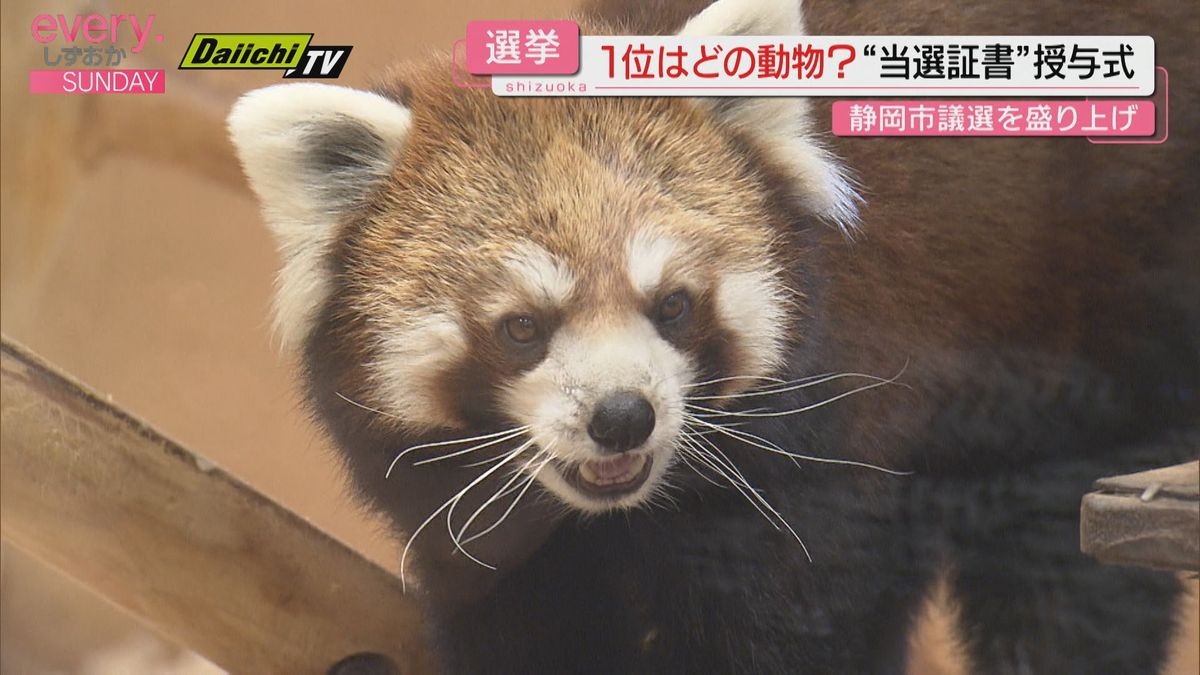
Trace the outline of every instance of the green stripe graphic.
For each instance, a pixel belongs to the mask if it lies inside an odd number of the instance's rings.
[[[179,65],[179,69],[284,69],[296,67],[312,37],[312,33],[197,33],[193,37]]]

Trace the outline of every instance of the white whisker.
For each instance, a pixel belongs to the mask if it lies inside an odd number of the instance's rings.
[[[497,455],[497,456],[461,465],[464,468],[473,468],[487,465],[502,460],[505,455]]]
[[[852,466],[879,471],[890,475],[903,476],[910,475],[914,472],[896,470],[861,461],[806,455],[788,451],[760,436],[738,429],[733,429],[693,416],[689,416],[689,422],[703,425],[711,430],[747,444],[774,453],[789,457],[795,460],[803,460],[811,462]]]
[[[479,506],[459,529],[457,533],[453,535],[456,541],[460,541],[463,535],[479,515],[489,506],[500,499],[506,491],[526,475],[522,473],[535,463],[542,459],[543,454],[548,454],[548,449],[542,449],[537,452],[519,468],[513,474],[506,483],[499,488],[496,492]]]
[[[692,405],[692,408],[713,414],[726,415],[736,417],[779,417],[807,412],[855,394],[872,389],[891,384],[894,380],[881,380],[881,381],[859,387],[828,398],[816,403],[794,409],[768,412],[743,412],[725,411]]]
[[[343,400],[357,407],[366,411],[371,412],[390,419],[403,420],[400,416],[380,410],[376,409],[353,400],[337,391],[333,393]]]
[[[737,476],[747,488],[750,488],[756,495],[760,492],[751,486],[746,478],[737,467],[714,442],[708,439],[701,439],[702,447],[706,446],[711,456],[715,459],[719,461]]]
[[[676,444],[675,448],[677,457],[690,469],[696,474],[706,481],[718,488],[725,489],[725,486],[719,483],[706,475],[690,462],[688,450],[681,442]],[[686,432],[681,433],[680,442],[686,436]]]
[[[536,481],[537,476],[541,471],[554,458],[548,455],[529,476],[520,491],[506,510],[492,525],[478,533],[473,535],[463,542],[464,545],[469,543],[489,533],[502,524],[513,511],[529,489]]]
[[[732,486],[777,530],[780,529],[767,512],[757,505],[756,500],[752,498],[745,487],[741,483],[731,476],[711,459],[698,450],[694,449],[687,451],[691,456],[699,462],[727,481]]]
[[[430,448],[457,445],[474,441],[492,439],[501,436],[505,436],[504,441],[513,438],[530,429],[527,425],[506,430],[483,435],[458,439],[436,442],[426,443],[410,447],[398,453],[389,466],[384,477],[388,477],[400,459],[413,451]]]
[[[683,388],[696,388],[729,381],[744,380],[759,380],[771,382],[778,384],[787,384],[788,381],[778,378],[767,376],[743,375],[734,375],[683,385]]]
[[[484,443],[443,455],[414,462],[412,466],[418,466],[436,462],[467,454],[501,443],[517,438],[525,433],[525,429],[517,429],[510,435],[488,441]]]
[[[495,566],[491,565],[480,560],[461,546],[453,530],[452,520],[454,511],[464,495],[475,486],[482,482],[509,462],[534,444],[534,440],[530,439],[511,452],[504,461],[485,471],[466,486],[453,498],[453,502],[446,514],[446,521],[447,531],[456,549],[473,561],[491,570],[496,570]]]
[[[709,447],[717,454],[712,456],[715,461],[718,454],[723,461],[724,465],[733,470],[756,500],[774,515],[777,520],[796,540],[800,545],[808,561],[812,562],[812,557],[804,542],[787,521],[765,498],[759,490],[753,488],[728,456],[715,445],[709,442]]]
[[[849,373],[826,374],[789,382],[786,386],[764,389],[759,389],[735,394],[723,395],[713,395],[685,397],[685,401],[716,400],[756,397],[781,394],[823,384],[834,380],[855,377],[868,379],[877,381],[874,386],[894,382],[899,375],[893,378],[884,378],[862,373],[847,372]]]
[[[508,454],[505,462],[497,465],[483,474],[465,488],[452,496],[434,511],[409,535],[402,552],[400,564],[402,590],[406,592],[407,587],[406,580],[406,560],[413,543],[425,528],[444,510],[452,507],[467,491],[481,480],[485,479],[488,475],[501,467],[510,459],[514,458],[524,450],[526,446],[521,446]],[[494,570],[495,568],[480,561],[476,560],[479,564]]]

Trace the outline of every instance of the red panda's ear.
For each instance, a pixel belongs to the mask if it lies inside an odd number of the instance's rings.
[[[836,224],[848,234],[856,227],[859,198],[839,161],[817,140],[817,125],[813,122],[807,99],[791,97],[740,97],[736,98],[700,98],[695,100],[725,122],[762,139],[763,145],[793,171],[800,192],[813,209]],[[678,34],[684,36],[737,35],[801,35],[805,33],[800,0],[717,0],[686,23]]]
[[[250,183],[262,205],[264,216],[275,236],[284,262],[277,279],[275,306],[275,327],[285,346],[297,346],[307,335],[314,317],[329,293],[329,273],[325,260],[338,224],[362,206],[388,177],[411,123],[408,108],[374,93],[327,85],[306,83],[277,85],[247,93],[235,104],[228,117],[229,131]]]
[[[800,0],[717,0],[687,22],[678,34],[684,36],[739,35],[799,35],[805,32],[800,4]]]

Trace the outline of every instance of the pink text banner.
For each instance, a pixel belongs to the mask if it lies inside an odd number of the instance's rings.
[[[1148,100],[1120,100],[1106,99],[1084,101],[986,100],[974,101],[884,100],[838,101],[833,104],[833,134],[841,136],[1104,136],[1129,137],[1152,136],[1155,132],[1155,104]]]
[[[580,34],[578,25],[574,21],[556,20],[539,21],[475,21],[468,23],[466,38],[466,55],[468,72],[475,75],[504,74],[547,75],[573,74],[578,70],[580,54]]]
[[[30,92],[37,94],[161,94],[165,92],[165,71],[161,69],[63,69],[61,70],[31,70],[29,76]]]

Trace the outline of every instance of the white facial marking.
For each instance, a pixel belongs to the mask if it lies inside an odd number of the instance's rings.
[[[586,431],[596,405],[605,396],[620,390],[633,390],[642,394],[654,407],[656,420],[653,432],[636,453],[644,454],[653,462],[647,480],[638,490],[615,501],[598,502],[568,484],[556,467],[549,466],[537,476],[544,486],[568,504],[586,512],[639,505],[655,492],[673,459],[673,445],[683,423],[682,415],[684,386],[692,380],[692,368],[686,357],[658,335],[653,325],[641,315],[633,315],[604,333],[590,330],[585,334],[565,326],[553,336],[545,360],[506,389],[503,406],[516,422],[531,425],[531,434],[540,448],[548,448],[555,458],[570,465],[606,457]]]
[[[374,391],[379,398],[378,403],[383,411],[400,419],[412,430],[425,430],[454,425],[454,414],[443,412],[433,394],[440,377],[444,376],[446,369],[459,361],[466,353],[468,347],[466,338],[457,321],[449,313],[435,313],[405,323],[380,339],[374,360],[369,363]]]
[[[627,259],[628,273],[633,286],[645,295],[649,295],[658,287],[667,264],[679,251],[680,247],[677,241],[670,237],[654,233],[648,230],[640,230],[630,238],[627,247]]]
[[[770,271],[729,272],[720,278],[716,291],[716,309],[722,325],[736,335],[745,361],[739,373],[745,375],[765,375],[779,365],[782,360],[786,326],[785,304],[787,291]]]
[[[564,263],[540,246],[527,241],[507,257],[506,264],[517,280],[534,298],[548,306],[562,306],[571,294],[575,281],[574,275]]]

